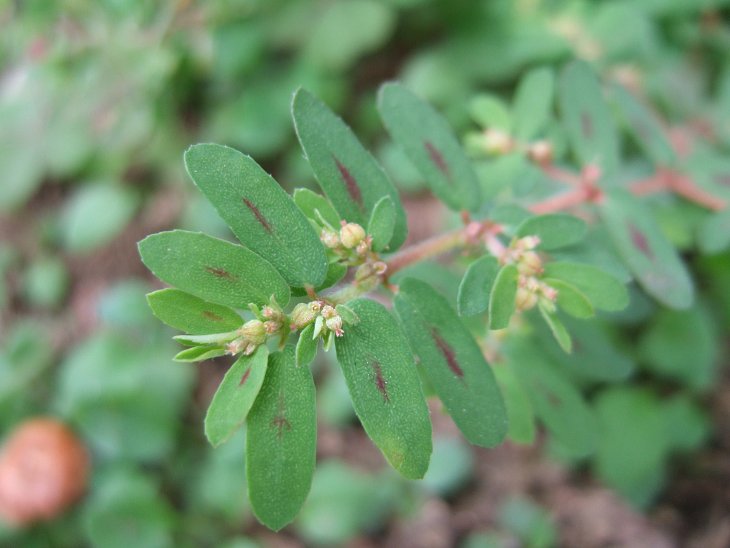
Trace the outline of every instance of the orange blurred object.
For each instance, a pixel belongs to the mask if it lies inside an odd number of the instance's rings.
[[[72,431],[59,421],[51,418],[36,418],[25,421],[9,436],[0,454],[0,519],[12,525],[21,526],[51,519],[60,514],[82,495],[86,488],[89,469],[89,457],[86,449]]]

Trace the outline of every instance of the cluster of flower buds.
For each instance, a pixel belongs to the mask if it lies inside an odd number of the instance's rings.
[[[299,330],[304,328],[314,322],[315,326],[313,336],[316,337],[321,333],[326,335],[328,331],[332,332],[338,337],[344,335],[343,326],[343,319],[334,307],[321,301],[312,301],[308,303],[301,303],[297,304],[289,317],[291,330]]]
[[[514,264],[517,268],[519,274],[516,298],[516,308],[521,311],[528,310],[536,306],[539,302],[551,309],[555,307],[554,303],[557,298],[558,291],[539,279],[544,270],[541,257],[535,250],[540,243],[540,238],[536,236],[526,236],[513,241],[510,247],[506,249],[500,258],[501,264]]]
[[[368,291],[377,286],[380,281],[380,277],[387,271],[387,264],[382,261],[376,261],[363,264],[355,271],[355,282],[361,290]]]
[[[240,353],[246,356],[251,355],[261,344],[265,343],[268,335],[264,322],[258,319],[248,320],[241,328],[236,331],[237,337],[226,344],[226,351],[230,354],[234,355]]]
[[[343,260],[351,264],[361,264],[371,253],[372,238],[367,235],[363,227],[356,223],[341,221],[341,226],[338,232],[332,226],[325,226],[320,233],[320,238],[326,247],[330,249]]]

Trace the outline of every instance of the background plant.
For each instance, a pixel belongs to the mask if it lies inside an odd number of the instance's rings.
[[[366,143],[373,143],[381,128],[374,116],[374,85],[397,74],[408,87],[435,103],[461,133],[478,126],[469,120],[470,97],[489,88],[509,105],[517,78],[526,68],[546,61],[558,65],[574,53],[590,58],[609,86],[617,77],[669,123],[673,144],[692,143],[692,154],[681,159],[681,170],[715,196],[722,196],[723,156],[727,133],[721,122],[726,102],[723,53],[726,40],[720,4],[622,2],[527,6],[469,3],[444,8],[428,1],[418,4],[380,4],[371,10],[390,14],[378,23],[380,42],[356,51],[346,64],[313,70],[315,55],[298,46],[324,31],[310,24],[311,32],[269,32],[280,18],[300,22],[304,16],[317,20],[330,4],[285,8],[274,3],[182,8],[174,17],[136,4],[63,7],[27,4],[3,12],[11,32],[4,35],[3,58],[8,61],[4,75],[31,73],[33,86],[18,87],[16,78],[3,78],[3,128],[23,128],[1,132],[12,145],[2,147],[25,172],[36,171],[32,184],[41,190],[19,192],[32,198],[32,216],[24,210],[3,216],[4,369],[9,380],[3,400],[4,429],[31,413],[47,411],[59,384],[56,374],[41,374],[65,356],[63,372],[94,329],[113,332],[130,349],[159,329],[148,321],[141,295],[150,288],[147,282],[109,283],[143,273],[129,260],[109,257],[131,257],[133,239],[173,225],[224,236],[225,228],[181,182],[180,155],[190,141],[222,141],[252,154],[282,182],[309,179],[289,125],[290,91],[301,83],[342,113]],[[725,254],[702,258],[694,249],[696,223],[705,216],[682,201],[654,195],[649,202],[665,234],[684,252],[707,303],[702,311],[658,314],[637,295],[631,299],[643,305],[615,318],[610,334],[625,342],[624,353],[607,361],[634,365],[641,393],[601,401],[600,416],[610,417],[628,401],[656,408],[657,394],[682,396],[671,409],[685,414],[689,394],[698,394],[704,404],[718,376],[711,366],[687,368],[687,360],[713,364],[712,335],[726,327]],[[205,397],[194,408],[176,407],[190,419],[190,425],[162,437],[175,441],[151,458],[93,449],[98,462],[127,465],[125,473],[140,475],[153,485],[106,499],[174,501],[174,512],[135,512],[159,524],[159,530],[191,538],[229,536],[211,505],[195,511],[203,519],[177,521],[187,488],[177,487],[180,475],[197,475],[194,456],[207,454],[198,434]],[[83,91],[84,74],[107,69],[98,79],[114,88],[112,75],[130,76],[151,53],[163,52],[173,60],[171,73],[152,68],[153,78],[142,76],[137,85],[159,91],[125,94],[138,112],[152,112],[155,139],[140,131],[135,150],[110,133],[105,147],[92,146],[84,161],[74,165],[74,154],[48,152],[52,141],[69,145],[90,127],[86,117],[53,115],[63,107],[38,108],[36,93],[42,93],[52,105],[62,105],[78,95],[82,108],[103,95],[93,83]],[[479,181],[520,180],[525,187],[538,172],[517,154],[477,162]],[[416,190],[422,181],[391,142],[372,147],[400,189]],[[109,424],[97,427],[99,440],[123,430],[137,389],[146,380],[143,373],[129,380],[129,405],[107,415]],[[454,304],[458,279],[437,266],[415,267]],[[244,39],[246,28],[264,39],[264,48],[206,48],[217,33]],[[622,143],[622,171],[632,171],[629,181],[653,172],[640,161],[630,138]],[[221,129],[248,127],[262,110],[253,99],[259,86],[263,100],[271,99],[266,116],[247,141]],[[224,74],[216,68],[224,52],[255,52],[251,65]],[[74,41],[46,40],[48,56],[31,47],[36,37],[58,36],[59,28],[89,40],[78,50],[68,46]],[[30,533],[35,537],[84,535],[71,518]],[[3,163],[3,207],[24,202],[11,198],[21,186],[10,165]],[[603,381],[582,378],[586,367],[575,367],[590,405],[598,401]],[[257,149],[257,136],[277,127],[282,140],[267,153]],[[554,136],[545,126],[556,162],[570,168],[559,131]],[[100,301],[102,328],[88,318],[88,295],[109,294]],[[225,512],[238,524],[241,519],[240,487],[232,493]],[[118,382],[93,386],[99,406],[116,391]],[[132,123],[135,117],[116,113],[126,102],[109,101],[110,119]],[[326,394],[339,394],[336,381],[327,381],[319,392],[321,401],[340,401]],[[172,349],[161,335],[148,345],[160,356],[168,356]],[[82,433],[95,415],[91,410],[70,420]],[[32,133],[18,112],[33,112],[40,119]],[[64,173],[43,165],[50,158],[75,167]],[[135,353],[140,372],[151,367],[150,354]],[[182,451],[191,458],[176,458],[177,476],[165,456]],[[104,48],[117,52],[119,70],[111,70],[110,55],[100,55]],[[663,422],[650,412],[645,422],[658,432]],[[150,420],[150,413],[140,412],[131,433]],[[210,122],[230,102],[239,105],[218,116],[218,126]],[[576,339],[587,323],[568,326]],[[157,34],[167,20],[176,20],[168,31]],[[727,231],[704,229],[721,240]],[[161,478],[166,487],[161,496],[154,483]],[[206,500],[190,487],[190,500]],[[31,144],[19,146],[23,134],[31,136]],[[645,430],[637,426],[637,439],[646,440]],[[644,191],[666,184],[648,181]],[[89,142],[102,142],[104,133],[96,133]],[[285,74],[285,86],[270,74]],[[488,118],[487,125],[499,128],[501,123]],[[703,352],[679,353],[689,346]],[[370,50],[364,64],[353,64]],[[165,433],[175,422],[158,426]],[[113,41],[120,28],[128,34]],[[563,454],[551,440],[552,453]],[[85,510],[77,521],[88,522]],[[192,524],[184,533],[181,522]]]

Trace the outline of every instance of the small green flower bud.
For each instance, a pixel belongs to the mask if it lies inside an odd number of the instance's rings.
[[[304,328],[313,321],[318,314],[321,306],[315,301],[308,303],[301,303],[297,304],[289,316],[290,322],[290,328],[293,330],[298,330]]]
[[[265,322],[264,323],[264,327],[267,334],[273,334],[277,332],[281,329],[281,323],[277,321],[269,320]]]
[[[321,315],[326,319],[332,318],[338,315],[336,311],[333,307],[329,305],[325,305],[322,309],[321,311]]]
[[[551,143],[545,140],[541,140],[535,142],[530,145],[527,151],[528,158],[535,163],[539,165],[547,165],[552,162],[553,152]]]
[[[515,248],[522,250],[533,250],[541,243],[541,239],[537,236],[531,235],[530,236],[526,236],[519,239],[515,242]]]
[[[542,273],[543,269],[542,261],[537,253],[533,251],[525,251],[517,264],[518,272],[521,274],[528,276],[533,276]]]
[[[516,294],[515,301],[516,308],[521,311],[528,310],[532,308],[537,304],[538,300],[537,294],[523,287],[519,287]]]
[[[258,345],[266,341],[267,334],[264,322],[256,319],[247,322],[240,328],[239,333],[245,341]]]
[[[324,245],[329,248],[333,249],[339,246],[341,242],[339,237],[337,233],[324,227],[320,234],[320,238]]]
[[[325,323],[326,327],[330,330],[334,332],[337,337],[343,336],[344,332],[342,329],[342,318],[338,314],[327,319]]]
[[[365,230],[359,225],[355,223],[345,223],[340,230],[340,240],[343,246],[348,249],[354,248],[363,241],[366,235]]]
[[[225,345],[226,352],[231,355],[235,355],[241,352],[245,348],[246,344],[241,339],[237,339]]]
[[[487,129],[484,133],[484,149],[488,154],[499,155],[505,154],[511,151],[514,146],[514,141],[510,135],[500,130],[494,129]]]
[[[249,342],[245,347],[243,351],[243,355],[248,356],[254,353],[258,347],[260,345]]]
[[[558,295],[558,291],[554,288],[543,282],[541,282],[539,287],[540,291],[545,298],[552,302],[556,301]]]

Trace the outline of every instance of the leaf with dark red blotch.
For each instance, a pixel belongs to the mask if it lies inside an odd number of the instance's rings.
[[[651,211],[634,196],[624,190],[615,190],[608,193],[600,208],[601,216],[615,246],[617,252],[642,287],[657,300],[670,308],[685,309],[691,305],[694,293],[692,281],[686,268],[675,249],[663,234],[655,222]]]
[[[228,370],[212,399],[205,418],[205,434],[210,443],[214,446],[218,446],[228,440],[238,428],[242,426],[258,394],[264,379],[269,353],[266,346],[262,345],[250,356],[241,356]]]
[[[407,341],[394,318],[381,304],[365,299],[358,299],[347,304],[359,319],[358,323],[345,325],[344,335],[336,339],[337,358],[342,368],[355,410],[367,434],[380,449],[392,466],[407,478],[415,479],[423,477],[428,467],[431,451],[431,425],[417,370]]]
[[[292,112],[298,137],[311,168],[319,184],[341,218],[359,224],[365,228],[377,203],[387,196],[392,200],[395,217],[393,229],[386,242],[380,242],[380,250],[389,244],[389,250],[395,250],[404,242],[407,232],[406,216],[395,188],[381,167],[373,157],[362,145],[347,125],[321,101],[305,90],[299,88],[293,99]]]
[[[412,278],[403,280],[395,300],[395,308],[401,324],[419,359],[419,366],[456,424],[470,443],[485,447],[492,447],[500,443],[506,435],[508,427],[506,411],[501,394],[491,369],[478,345],[447,301],[430,286],[423,282]]]
[[[271,354],[263,385],[247,417],[246,471],[249,499],[256,517],[266,526],[277,531],[293,520],[299,511],[310,490],[316,459],[316,424],[315,387],[309,367],[296,367],[294,347],[288,346],[282,351]]]
[[[189,334],[198,335],[231,331],[241,326],[243,322],[242,318],[233,310],[228,307],[207,302],[193,295],[177,289],[167,288],[147,294],[147,301],[155,316],[167,325]]]
[[[276,269],[268,262],[252,251],[241,246],[199,233],[177,230],[150,235],[139,243],[139,251],[143,262],[159,279],[208,302],[245,309],[250,303],[261,304],[268,303],[272,295],[282,307],[289,301],[290,293],[288,285]],[[211,318],[217,314],[213,309]]]
[[[598,77],[588,64],[581,61],[570,63],[562,72],[558,84],[558,97],[562,122],[571,146],[578,161],[583,165],[593,164],[599,166],[604,173],[614,171],[619,162],[619,141],[612,114],[605,101]]]
[[[381,117],[390,135],[403,150],[434,193],[451,209],[475,211],[482,206],[479,182],[471,163],[466,156],[447,121],[429,105],[399,83],[388,83],[381,87],[378,97],[378,106]]]
[[[288,283],[293,286],[311,285],[316,287],[323,281],[327,268],[326,254],[318,235],[304,215],[278,183],[251,158],[231,148],[214,144],[200,144],[190,147],[185,154],[185,164],[189,175],[242,243],[274,265]]]

